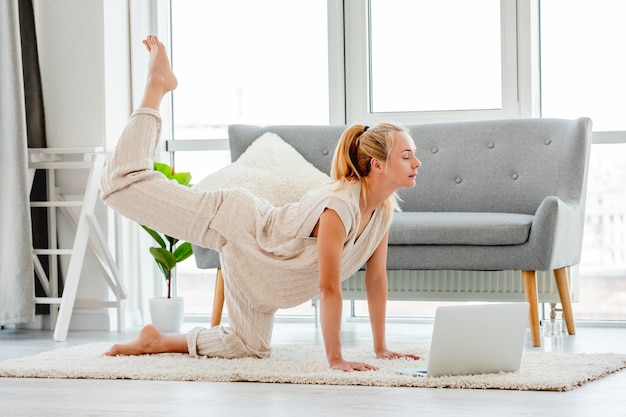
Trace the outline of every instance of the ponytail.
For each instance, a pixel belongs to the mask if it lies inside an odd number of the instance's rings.
[[[364,179],[369,174],[371,167],[371,160],[388,161],[389,155],[394,143],[394,132],[405,132],[405,128],[389,123],[380,123],[370,128],[364,125],[355,124],[348,127],[342,135],[337,145],[332,162],[331,173],[331,178],[339,183],[339,189],[348,183],[361,182],[361,191],[363,198],[367,199],[367,192]],[[398,198],[395,192],[382,204],[386,214],[389,218],[394,210],[399,210]]]
[[[331,178],[340,182],[353,181],[361,181],[369,172],[369,162],[372,158],[363,153],[359,154],[358,150],[360,137],[364,132],[364,125],[352,125],[344,131],[337,145],[333,159],[331,170]]]

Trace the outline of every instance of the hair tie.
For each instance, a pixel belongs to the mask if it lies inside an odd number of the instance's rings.
[[[369,128],[369,126],[364,126],[363,133],[365,133]]]

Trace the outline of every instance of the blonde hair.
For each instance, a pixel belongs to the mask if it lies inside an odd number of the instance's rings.
[[[343,133],[337,145],[332,162],[331,173],[331,178],[339,182],[338,189],[349,183],[360,182],[362,197],[367,200],[367,191],[364,178],[370,173],[372,159],[388,162],[391,150],[395,140],[395,132],[407,132],[405,128],[391,123],[379,123],[372,127],[356,124],[349,126]],[[394,192],[382,205],[386,215],[391,218],[393,210],[399,211],[398,196]]]

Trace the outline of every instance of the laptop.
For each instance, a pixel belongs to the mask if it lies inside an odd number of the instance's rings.
[[[525,302],[518,303],[492,303],[481,305],[447,306],[439,307],[436,312],[432,338],[430,355],[427,368],[405,368],[395,370],[400,374],[418,377],[425,376],[432,377],[480,374],[518,371],[520,367],[528,319],[529,304]]]

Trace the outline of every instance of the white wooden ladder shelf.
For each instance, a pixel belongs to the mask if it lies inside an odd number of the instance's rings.
[[[98,198],[98,186],[107,155],[101,148],[30,148],[29,153],[29,172],[31,189],[36,170],[47,170],[47,201],[31,202],[31,207],[47,207],[48,233],[48,249],[33,249],[33,261],[36,274],[46,293],[46,297],[36,297],[36,304],[50,304],[50,325],[54,330],[55,341],[66,341],[71,318],[74,308],[117,308],[117,331],[123,331],[124,323],[124,309],[123,302],[126,298],[126,294],[117,265],[110,251],[105,237],[95,215],[95,209]],[[114,300],[77,300],[76,298],[84,262],[87,251],[92,256],[113,295]],[[74,240],[71,249],[58,249],[57,216],[57,209],[64,215],[68,222],[75,230]],[[56,184],[58,171],[66,171],[81,178],[87,172],[87,181],[85,187],[60,187]],[[69,262],[62,291],[60,289],[60,278],[58,268],[59,256],[69,256]],[[47,275],[38,256],[49,256],[49,270]],[[83,199],[79,201],[68,199],[67,195],[83,195]]]

